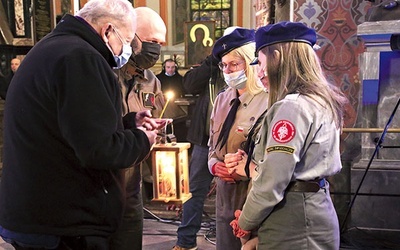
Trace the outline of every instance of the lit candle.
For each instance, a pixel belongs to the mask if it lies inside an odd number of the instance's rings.
[[[165,104],[165,106],[164,106],[159,118],[163,118],[162,117],[165,111],[170,100],[171,99],[174,97],[174,93],[171,91],[169,92],[167,92],[166,95],[167,100]]]

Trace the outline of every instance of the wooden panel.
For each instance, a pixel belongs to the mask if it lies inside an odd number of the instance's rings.
[[[238,0],[237,3],[237,26],[243,27],[243,0]]]
[[[160,0],[159,3],[160,8],[159,13],[159,14],[163,20],[166,26],[168,27],[168,13],[168,9],[167,0]],[[168,31],[169,29],[167,27],[167,31],[166,36],[168,39]],[[168,40],[167,38],[166,40],[166,44],[164,45],[168,45]]]
[[[134,7],[144,7],[148,4],[146,2],[148,1],[144,0],[135,0],[134,3]]]
[[[88,1],[89,0],[80,0],[80,8],[82,8]]]

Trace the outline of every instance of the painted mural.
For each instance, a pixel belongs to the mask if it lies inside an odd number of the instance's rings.
[[[363,0],[296,0],[294,7],[294,21],[302,22],[318,31],[318,44],[321,48],[317,52],[320,57],[324,69],[329,80],[337,86],[346,94],[350,102],[346,109],[345,120],[345,127],[353,127],[356,121],[357,111],[359,103],[360,89],[361,84],[358,75],[359,67],[358,62],[359,54],[365,51],[361,40],[357,38],[357,26],[363,22],[366,11],[370,6],[370,2]]]

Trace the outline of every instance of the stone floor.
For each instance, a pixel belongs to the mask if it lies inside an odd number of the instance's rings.
[[[178,217],[176,217],[172,212],[157,210],[150,206],[149,212],[145,212],[143,240],[143,250],[171,250],[176,241],[176,233],[179,223]],[[373,250],[396,249],[400,249],[400,231],[384,231],[378,232],[366,229],[358,228],[352,228],[342,235],[342,240],[340,250],[356,249],[363,250]],[[205,220],[200,231],[199,232],[197,238],[198,250],[215,250],[215,225],[213,219],[210,218]],[[1,240],[0,237],[0,250],[13,250],[14,248]]]
[[[151,219],[145,219],[144,224],[145,226],[143,238],[143,250],[170,250],[175,245],[176,241],[176,231],[178,227],[179,223],[169,222],[161,222],[157,220]],[[213,230],[214,226],[207,223],[203,223],[202,229],[198,232],[197,240],[198,250],[215,250],[215,231]]]
[[[156,204],[146,201],[144,207],[145,213],[143,239],[143,250],[171,250],[176,241],[176,231],[180,222],[180,211],[178,207],[174,209],[165,204]],[[400,249],[400,230],[375,230],[368,228],[360,228],[354,227],[346,230],[341,236],[341,243],[340,250],[354,249],[369,250]],[[215,250],[215,204],[215,193],[211,192],[205,202],[203,221],[202,227],[197,236],[198,250]],[[2,241],[0,236],[0,250],[13,250],[14,248]]]
[[[143,250],[170,250],[176,241],[176,230],[179,224],[179,214],[174,213],[166,210],[167,205],[160,205],[148,204],[146,209],[150,212],[145,212],[146,218],[144,224],[145,226],[143,240],[144,238]],[[376,230],[369,228],[363,228],[354,227],[344,230],[341,236],[341,241],[340,250],[348,250],[352,249],[367,250],[374,250],[395,249],[400,250],[400,230]],[[215,250],[215,220],[214,207],[215,196],[210,196],[206,201],[204,210],[205,214],[203,218],[203,227],[199,232],[197,238],[198,246],[199,250]]]
[[[172,249],[176,242],[176,231],[180,222],[176,211],[169,211],[159,205],[150,205],[145,208],[144,230],[143,235],[143,250],[168,250]],[[215,225],[212,219],[206,216],[203,221],[201,230],[198,233],[197,239],[198,249],[201,250],[215,250]],[[12,246],[4,242],[0,236],[0,250],[15,250]]]

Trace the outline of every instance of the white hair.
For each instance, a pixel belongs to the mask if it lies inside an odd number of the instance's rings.
[[[130,19],[126,17],[131,17],[134,23],[135,28],[136,26],[136,13],[132,5],[129,1],[125,0],[90,0],[85,4],[83,8],[78,11],[76,15],[81,17],[90,23],[98,25],[101,25],[107,22],[112,22],[120,24],[126,23]]]

